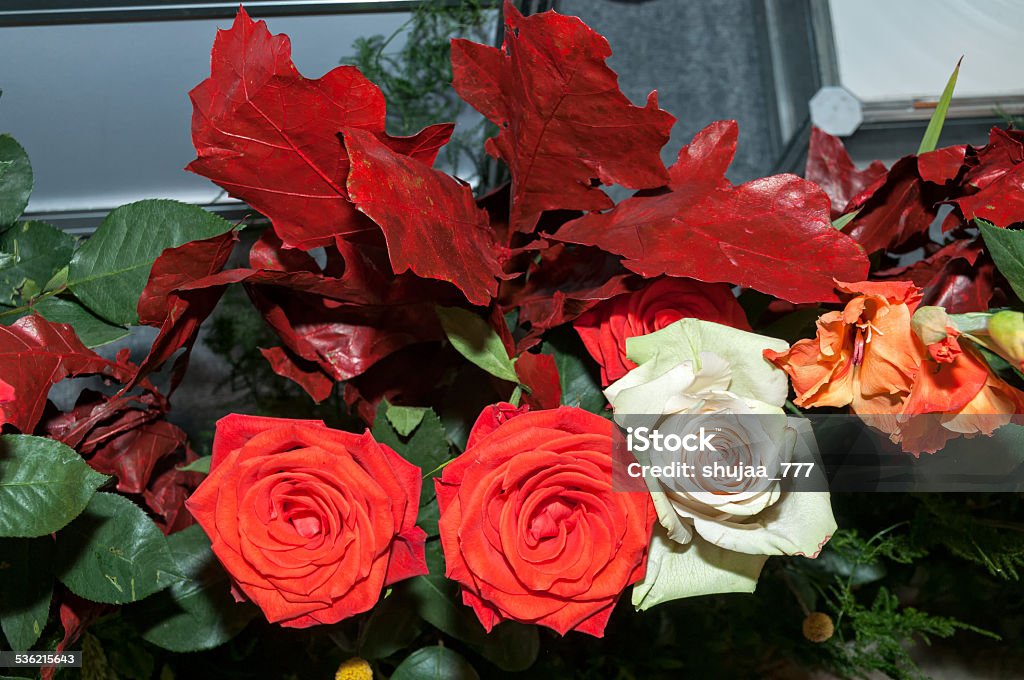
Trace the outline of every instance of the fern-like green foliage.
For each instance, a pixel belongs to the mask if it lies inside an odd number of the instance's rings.
[[[992,575],[1007,580],[1019,580],[1024,568],[1024,524],[996,518],[1020,516],[1024,505],[1019,494],[975,496],[920,494],[917,514],[913,523],[913,536],[917,544],[930,547],[943,546],[957,557],[982,566]]]

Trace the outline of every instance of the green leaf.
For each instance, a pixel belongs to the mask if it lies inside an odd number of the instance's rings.
[[[589,355],[574,331],[562,327],[549,333],[541,347],[541,353],[554,355],[560,379],[562,391],[562,401],[564,405],[578,407],[591,412],[600,414],[604,412],[607,403],[600,387],[599,373],[595,364],[589,359]]]
[[[113,323],[123,325],[137,323],[136,307],[140,296],[146,285],[153,262],[164,250],[195,240],[210,238],[232,229],[231,224],[221,218],[198,207],[170,200],[145,200],[120,207],[111,212],[91,237],[80,247],[71,260],[68,286],[83,303],[99,316]]]
[[[44,222],[30,221],[17,224],[0,236],[0,250],[15,256],[14,263],[0,269],[0,304],[15,305],[19,293],[30,281],[32,292],[42,292],[50,280],[63,268],[68,265],[74,251],[75,239],[70,235]]]
[[[82,514],[58,535],[55,565],[57,577],[76,595],[96,602],[122,604],[140,600],[181,580],[176,561],[172,555],[166,538],[143,510],[125,497],[109,493],[97,493]]]
[[[0,438],[0,537],[30,537],[43,536],[59,530],[80,514],[107,477],[92,470],[75,451],[51,439],[26,435],[5,435]]]
[[[209,474],[212,456],[203,456],[188,464],[178,467],[177,470],[188,472],[196,472],[204,474]]]
[[[393,592],[375,606],[360,633],[357,650],[360,657],[369,660],[385,658],[410,645],[421,632],[420,619],[416,611],[407,598],[396,592]]]
[[[428,502],[421,504],[416,524],[424,530],[428,538],[434,537],[439,535],[439,530],[438,526],[439,518],[439,507],[436,496]],[[433,487],[433,482],[430,480],[425,480],[424,485]]]
[[[33,187],[33,177],[31,165],[27,153],[9,134],[0,135],[0,186],[0,228],[13,224],[24,211]]]
[[[420,506],[424,506],[434,498],[435,492],[431,480],[437,468],[450,459],[450,448],[447,442],[443,425],[437,415],[429,408],[424,410],[421,421],[410,437],[402,437],[391,424],[385,415],[391,407],[384,399],[379,406],[371,432],[375,440],[392,448],[402,457],[420,468],[425,478],[421,493]]]
[[[1004,275],[1019,298],[1024,299],[1024,231],[1011,230],[1000,228],[989,222],[979,219],[974,221],[979,225],[986,246],[1000,272]]]
[[[31,539],[0,539],[0,625],[13,651],[30,651],[39,638],[47,622],[53,587],[53,577],[45,566],[51,563],[54,543],[50,536]]]
[[[87,347],[93,348],[108,344],[127,336],[129,332],[126,328],[110,324],[96,316],[76,302],[72,300],[52,296],[43,299],[33,305],[32,309],[41,316],[51,322],[71,325],[79,338]]]
[[[961,61],[958,62],[948,81],[930,120],[918,150],[919,155],[936,149],[945,119],[947,115],[957,80]]]
[[[855,210],[844,214],[832,221],[832,225],[835,229],[840,230],[842,229],[858,215],[859,210]]]
[[[212,552],[209,539],[198,524],[167,537],[167,543],[184,580],[174,583],[166,590],[129,609],[127,615],[140,631],[145,640],[164,649],[176,652],[190,652],[209,649],[219,646],[239,633],[256,616],[257,610],[249,604],[235,602],[230,593],[230,580]]]
[[[420,648],[414,652],[399,665],[391,676],[391,680],[479,680],[479,676],[470,664],[458,653],[448,648],[439,646]]]
[[[452,307],[437,307],[437,312],[443,328],[454,348],[470,361],[492,375],[506,381],[518,383],[513,361],[508,355],[498,334],[489,326],[485,320],[468,310]]]
[[[391,405],[389,404],[385,410],[385,414],[389,422],[400,436],[405,437],[409,436],[421,422],[426,412],[431,409],[424,407],[412,407]]]

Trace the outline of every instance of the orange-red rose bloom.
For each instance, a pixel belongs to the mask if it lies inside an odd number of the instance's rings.
[[[246,416],[232,414],[217,422],[210,473],[187,502],[187,506],[212,541],[212,549],[244,595],[262,609],[268,620],[289,627],[330,624],[374,607],[384,586],[426,572],[423,531],[415,525],[421,486],[421,471],[367,434],[359,435],[330,429],[320,422]]]
[[[628,373],[636,364],[626,358],[626,340],[631,337],[645,335],[665,327],[683,318],[696,318],[731,326],[744,330],[750,330],[745,314],[728,285],[719,283],[704,283],[682,278],[662,278],[649,283],[639,290],[614,297],[598,305],[581,316],[573,323],[589,354],[600,364],[602,384],[606,386]]]
[[[462,600],[474,610],[487,631],[505,619],[551,627],[562,635],[573,629],[601,637],[614,605],[625,588],[643,577],[655,514],[649,494],[617,491],[612,488],[612,422],[577,408],[564,407],[515,415],[473,443],[462,455],[446,466],[440,479],[435,480],[440,510],[439,529],[449,577],[462,585]]]

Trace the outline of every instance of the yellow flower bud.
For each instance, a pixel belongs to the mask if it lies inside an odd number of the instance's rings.
[[[373,680],[373,672],[369,663],[363,659],[358,657],[354,657],[347,660],[340,665],[335,676],[335,680]]]
[[[1019,369],[1024,370],[1024,313],[1006,310],[998,312],[992,315],[988,323],[988,332],[997,352]]]
[[[956,324],[950,320],[945,308],[934,306],[922,306],[917,309],[913,315],[911,322],[911,328],[924,345],[931,345],[943,341],[948,335],[947,327],[956,328]]]
[[[834,625],[832,620],[827,614],[820,612],[810,612],[803,621],[802,630],[804,637],[811,642],[820,643],[825,642],[833,636],[834,632]]]

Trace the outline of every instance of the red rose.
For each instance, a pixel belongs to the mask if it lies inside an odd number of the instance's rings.
[[[612,422],[577,408],[562,407],[518,414],[474,442],[462,455],[446,466],[440,479],[435,480],[440,511],[439,530],[447,566],[447,577],[461,583],[463,601],[471,607],[487,630],[505,619],[548,626],[563,634],[572,629],[601,637],[613,607],[624,589],[643,577],[655,514],[650,495],[612,491]]]
[[[666,277],[652,281],[637,291],[616,296],[594,307],[576,320],[573,325],[589,353],[600,364],[602,383],[605,387],[624,375],[637,365],[626,358],[626,340],[631,337],[645,335],[665,327],[683,318],[695,318],[727,325],[744,330],[750,330],[745,314],[728,285],[719,283],[702,283],[690,279]]]
[[[421,471],[367,434],[360,435],[330,429],[321,422],[259,417],[232,414],[217,422],[210,473],[187,502],[187,507],[211,539],[213,551],[243,593],[261,608],[269,621],[296,628],[333,623],[374,607],[384,586],[427,572],[424,554],[425,533],[415,525],[421,485]]]

